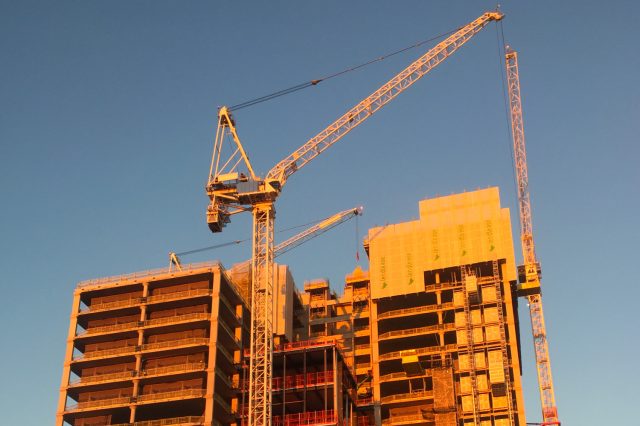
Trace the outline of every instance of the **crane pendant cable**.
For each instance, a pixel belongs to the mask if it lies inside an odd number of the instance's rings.
[[[315,79],[284,89],[253,99],[234,105],[229,108],[230,111],[235,111],[284,96],[312,86],[315,86],[324,81],[352,72],[370,65],[384,60],[396,55],[421,46],[425,44],[445,37],[458,31],[461,27],[457,28],[422,41],[417,42],[411,45],[375,58],[354,66],[352,66],[341,71],[325,76],[321,78]]]

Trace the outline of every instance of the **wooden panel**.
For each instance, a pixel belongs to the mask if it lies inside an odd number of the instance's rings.
[[[482,295],[482,301],[486,303],[496,301],[496,290],[495,286],[491,285],[492,286],[483,286],[481,291]]]
[[[125,301],[138,298],[142,296],[142,290],[138,290],[140,291],[136,291],[124,293],[109,295],[104,296],[94,297],[90,299],[90,305],[97,305],[101,304],[121,301]]]
[[[495,325],[491,326],[487,326],[485,331],[486,333],[486,340],[490,342],[493,341],[497,341],[501,339],[500,330],[499,326],[498,325]]]
[[[84,402],[98,400],[108,399],[112,399],[132,396],[133,391],[132,387],[123,387],[125,388],[120,388],[104,390],[97,391],[81,392],[78,398],[78,402]]]
[[[491,383],[504,383],[505,381],[503,360],[503,356],[501,351],[496,350],[494,351],[489,351],[488,355],[489,361],[489,377]]]
[[[464,299],[464,295],[462,291],[455,291],[453,297],[453,302],[455,307],[463,307],[465,302]]]
[[[474,325],[480,325],[482,322],[482,318],[480,309],[474,309],[470,311],[471,319],[471,323]]]
[[[192,313],[204,313],[208,311],[208,304],[199,304],[201,305],[196,305],[177,308],[165,310],[154,311],[149,314],[149,318],[152,319],[168,317],[187,314]]]
[[[462,329],[463,330],[457,330],[456,332],[456,336],[457,344],[460,345],[466,345],[468,340],[466,330]]]
[[[434,399],[434,407],[436,410],[451,409],[455,407],[455,401],[453,381],[453,372],[452,368],[437,368],[433,370],[432,376]]]
[[[139,320],[140,316],[139,314],[134,314],[132,315],[120,316],[101,319],[95,319],[89,320],[87,324],[88,328],[106,326],[118,324],[131,323],[135,322]]]
[[[489,307],[484,309],[484,321],[487,323],[499,322],[498,311],[496,307]]]

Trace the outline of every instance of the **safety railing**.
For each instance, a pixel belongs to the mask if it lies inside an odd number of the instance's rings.
[[[120,397],[116,398],[102,399],[87,401],[79,402],[73,405],[67,406],[66,411],[74,411],[86,409],[95,408],[114,406],[129,405],[131,398],[127,396],[128,397]]]
[[[352,295],[355,296],[368,296],[369,294],[369,289],[367,288],[363,288],[365,289],[355,289],[352,291]]]
[[[327,370],[329,371],[315,372],[304,374],[291,375],[283,377],[274,377],[272,380],[272,388],[275,390],[289,389],[318,386],[333,383],[333,370]]]
[[[78,333],[76,337],[104,333],[132,330],[133,330],[139,327],[140,323],[139,321],[129,322],[123,323],[104,326],[91,327]]]
[[[143,344],[140,349],[143,351],[157,350],[162,349],[184,347],[184,346],[209,345],[209,338],[199,337],[197,338],[192,338],[173,340],[151,343]]]
[[[373,403],[373,397],[371,396],[358,396],[356,403],[357,406],[365,406],[372,405]]]
[[[309,296],[309,302],[326,302],[327,300],[327,295],[323,293],[319,293],[321,294],[313,294]]]
[[[145,394],[139,395],[136,400],[139,403],[144,403],[152,401],[167,400],[183,399],[188,398],[197,398],[205,396],[206,390],[204,389],[185,389],[183,390],[165,392]]]
[[[479,285],[482,284],[494,284],[500,280],[493,276],[486,276],[484,277],[479,277],[477,278],[477,282]]]
[[[422,355],[435,353],[442,352],[449,352],[457,350],[458,346],[457,344],[448,344],[450,345],[435,346],[423,348],[416,349],[411,351],[416,355]],[[379,360],[382,361],[390,360],[400,358],[403,356],[403,351],[397,351],[379,355]]]
[[[203,361],[199,363],[189,363],[159,367],[145,369],[141,373],[142,376],[154,376],[165,375],[173,373],[180,373],[198,371],[203,371],[206,367]]]
[[[110,357],[115,356],[122,355],[133,354],[137,351],[138,347],[134,345],[130,346],[109,349],[99,350],[86,352],[78,356],[73,359],[74,362],[91,359]]]
[[[383,333],[378,336],[379,340],[382,340],[392,338],[411,336],[421,334],[437,331],[449,330],[455,328],[455,324],[451,323],[446,324],[439,324],[430,326],[408,329],[399,330]]]
[[[397,394],[388,396],[381,398],[381,403],[385,404],[386,403],[401,402],[401,401],[421,399],[432,398],[434,393],[431,391],[418,391],[416,392]]]
[[[272,426],[295,426],[320,425],[337,422],[337,416],[334,410],[326,410],[324,411],[318,411],[295,414],[291,414],[284,416],[273,416],[272,421]]]
[[[323,311],[324,312],[314,312],[310,313],[309,318],[309,319],[314,320],[314,319],[329,318],[330,316],[329,314]]]
[[[434,421],[433,417],[430,419],[420,414],[414,414],[412,415],[405,415],[393,416],[382,421],[382,426],[393,425],[397,425],[410,423],[421,424],[421,422],[432,422]]]
[[[305,281],[304,284],[304,290],[306,291],[314,289],[324,288],[328,288],[329,286],[328,281],[323,279],[319,279],[317,280],[313,280]]]
[[[77,288],[84,288],[108,283],[131,280],[139,280],[139,279],[153,276],[179,272],[182,274],[201,269],[217,267],[221,267],[220,263],[216,261],[213,262],[210,261],[204,262],[188,264],[183,265],[180,271],[168,267],[136,272],[132,273],[87,280],[80,282],[77,286]]]
[[[448,289],[457,288],[462,286],[462,282],[456,281],[452,282],[446,282],[434,284],[425,285],[425,291],[431,292],[432,291],[443,289]]]
[[[181,299],[197,297],[202,296],[206,296],[211,294],[211,289],[205,288],[203,289],[198,289],[188,290],[170,293],[161,294],[148,296],[146,299],[147,303],[154,303]]]
[[[375,420],[372,419],[368,416],[358,416],[357,418],[356,425],[359,426],[375,426]]]
[[[407,372],[398,372],[394,373],[390,373],[385,375],[380,376],[380,382],[384,382],[389,381],[401,379],[409,379],[412,377],[407,376]]]
[[[142,421],[133,423],[131,426],[175,426],[198,425],[204,423],[204,417],[200,416],[184,416],[182,417],[173,418],[167,419]]]
[[[152,319],[144,321],[144,326],[156,326],[170,324],[174,323],[187,322],[201,320],[206,320],[210,318],[210,314],[205,312],[203,313],[191,313],[160,318]]]
[[[94,384],[103,382],[107,382],[121,380],[126,380],[131,378],[135,376],[135,371],[130,371],[118,372],[106,374],[98,375],[87,376],[83,376],[69,383],[69,386],[79,386],[89,384]]]
[[[140,304],[142,300],[141,296],[124,300],[109,302],[93,304],[80,311],[81,314],[90,313],[121,308],[136,306]]]
[[[378,317],[379,320],[389,318],[398,317],[402,317],[410,315],[433,312],[444,309],[451,309],[455,307],[452,302],[448,302],[438,305],[429,305],[410,308],[401,309],[389,311],[379,314]]]
[[[355,346],[355,350],[357,351],[364,350],[368,350],[371,348],[371,344],[369,343],[365,343],[361,344],[356,344]]]
[[[310,347],[321,346],[325,346],[335,344],[337,339],[334,337],[329,337],[325,338],[319,338],[306,340],[287,343],[275,346],[275,351],[281,351],[292,350]]]

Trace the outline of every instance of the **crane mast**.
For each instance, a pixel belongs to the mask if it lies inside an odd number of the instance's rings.
[[[540,283],[541,269],[536,257],[533,235],[532,221],[523,119],[518,66],[517,52],[508,48],[505,57],[508,87],[514,159],[516,174],[518,196],[522,251],[524,264],[518,268],[519,272],[520,282],[518,289],[519,295],[527,297],[529,306],[541,403],[543,419],[543,425],[560,425],[556,406],[544,317]]]
[[[230,220],[230,216],[245,211],[253,211],[253,226],[251,310],[251,334],[249,377],[249,399],[248,422],[250,426],[262,426],[271,425],[272,413],[272,397],[271,390],[273,347],[272,311],[273,307],[273,267],[274,251],[273,238],[275,215],[274,203],[289,177],[327,149],[455,52],[490,22],[501,20],[504,14],[496,12],[487,12],[458,30],[415,61],[385,84],[272,168],[263,179],[255,175],[254,170],[235,130],[235,122],[226,106],[220,109],[209,178],[206,188],[210,201],[207,211],[207,221],[211,232],[220,232]],[[230,139],[230,156],[223,154],[225,139]]]

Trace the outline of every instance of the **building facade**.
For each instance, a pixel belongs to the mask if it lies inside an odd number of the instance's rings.
[[[517,308],[514,292],[517,279],[509,211],[501,207],[497,187],[421,201],[419,220],[370,229],[365,244],[370,266],[368,272],[358,267],[346,277],[343,294],[337,295],[326,280],[306,281],[300,294],[286,265],[274,267],[274,320],[276,339],[273,366],[273,424],[285,426],[318,425],[426,425],[433,426],[498,425],[526,425],[522,393]],[[56,426],[241,425],[246,422],[250,276],[247,263],[237,264],[227,272],[219,263],[188,265],[180,271],[166,269],[80,283],[75,291]]]
[[[344,294],[340,297],[331,292],[327,281],[306,282],[303,299],[309,307],[309,336],[339,336],[354,367],[359,385],[357,403],[359,412],[375,425],[525,425],[521,380],[516,289],[517,280],[509,211],[500,207],[498,188],[482,190],[421,201],[419,220],[370,229],[365,244],[370,262],[369,273],[358,268],[346,278]]]

